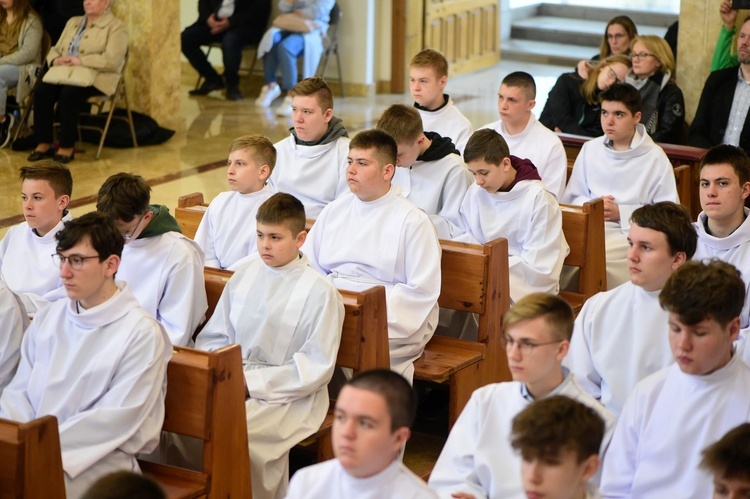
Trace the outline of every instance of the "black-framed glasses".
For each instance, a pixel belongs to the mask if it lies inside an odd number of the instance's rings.
[[[63,264],[67,261],[74,270],[81,270],[83,266],[85,260],[90,259],[97,258],[101,257],[98,255],[88,256],[84,256],[75,254],[67,256],[62,255],[57,253],[51,255],[54,263],[57,267],[62,268]]]
[[[124,239],[127,240],[131,240],[141,223],[146,214],[146,212],[144,212],[140,217],[137,223],[129,233],[123,232],[122,233]]]
[[[617,75],[610,67],[607,68],[608,72],[608,76],[615,82],[618,83],[622,83],[622,80],[619,79]]]
[[[630,57],[632,61],[633,60],[643,60],[649,57],[655,57],[654,54],[643,52],[645,53],[631,53]]]
[[[566,340],[557,340],[539,343],[534,342],[524,339],[516,340],[507,334],[503,334],[502,340],[506,351],[512,350],[513,346],[517,345],[520,351],[525,355],[532,353],[534,349],[538,347],[556,344]]]

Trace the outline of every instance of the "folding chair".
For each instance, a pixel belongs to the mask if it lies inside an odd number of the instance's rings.
[[[317,76],[324,77],[330,55],[334,54],[336,58],[338,71],[338,80],[341,91],[341,97],[345,97],[345,93],[342,72],[342,68],[339,51],[338,35],[338,31],[340,20],[343,14],[337,1],[331,10],[330,15],[329,27],[324,40],[324,51],[316,73]]]
[[[222,47],[221,42],[215,42],[207,45],[206,58],[208,58],[211,52],[214,48],[221,50]],[[257,59],[255,53],[252,58],[252,62],[247,74],[251,75],[254,71]],[[243,47],[243,53],[248,50],[253,50],[257,52],[258,44],[248,44]],[[199,88],[201,84],[203,79],[202,75],[199,74],[196,82],[195,89]],[[241,67],[240,67],[240,72],[247,70]]]
[[[14,107],[20,111],[21,115],[16,127],[11,144],[17,140],[21,132],[25,127],[33,108],[33,97],[36,89],[41,82],[47,67],[45,60],[48,53],[51,47],[51,41],[50,36],[46,30],[43,31],[41,46],[42,64],[36,70],[35,75],[36,79],[27,96],[20,102],[16,101],[9,107]],[[16,92],[14,87],[13,91]]]

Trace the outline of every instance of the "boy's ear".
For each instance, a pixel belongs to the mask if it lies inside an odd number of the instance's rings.
[[[297,234],[296,239],[296,244],[298,249],[302,247],[302,246],[306,240],[308,232],[306,230],[302,230],[301,232]]]
[[[512,167],[511,159],[508,155],[507,157],[503,158],[502,162],[500,166],[503,170],[504,172],[508,172]]]
[[[638,122],[642,121],[641,120],[642,114],[640,111],[634,114],[634,119]]]
[[[594,476],[598,470],[600,466],[600,459],[598,454],[594,454],[585,459],[583,465],[583,469],[582,482],[584,483],[588,482],[590,478]]]
[[[330,108],[326,110],[324,114],[324,118],[327,124],[332,118],[333,116],[333,109],[330,109]]]
[[[681,266],[687,261],[687,257],[685,252],[679,251],[673,255],[672,270],[675,270]]]
[[[741,196],[743,200],[747,198],[750,194],[750,182],[745,182],[741,187]]]
[[[384,180],[386,180],[390,182],[393,177],[395,173],[395,165],[394,165],[390,163],[383,166],[383,176]]]
[[[397,428],[393,434],[394,440],[394,444],[398,444],[399,449],[403,447],[409,439],[411,435],[411,432],[409,428],[404,426],[404,427]]]
[[[444,75],[438,79],[439,88],[444,89],[447,83],[447,75]]]
[[[739,317],[734,317],[729,323],[727,328],[729,332],[730,336],[730,340],[733,342],[737,340],[739,336],[740,326],[740,321]]]
[[[560,343],[559,347],[558,352],[556,356],[556,360],[561,363],[563,359],[564,359],[568,352],[569,351],[570,343],[568,340],[564,340]]]
[[[259,177],[264,180],[268,178],[270,176],[271,172],[269,165],[265,164],[263,164],[260,168],[259,174],[260,173]]]
[[[532,99],[528,101],[527,106],[527,111],[530,111],[535,107],[536,103],[535,99]]]
[[[106,276],[110,277],[114,276],[118,269],[121,261],[119,256],[113,254],[108,257],[106,261],[107,266],[106,267]]]
[[[70,196],[66,194],[63,194],[57,198],[58,206],[58,211],[62,212],[68,207],[70,200]]]

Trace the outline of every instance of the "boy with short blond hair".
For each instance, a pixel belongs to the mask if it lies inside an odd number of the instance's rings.
[[[557,199],[561,199],[565,187],[567,175],[567,159],[564,147],[559,137],[553,132],[539,122],[532,111],[535,105],[536,85],[532,76],[522,70],[508,74],[503,80],[498,91],[498,112],[501,119],[481,127],[493,129],[502,135],[514,155],[530,160],[537,169],[542,180],[546,187]]]
[[[439,237],[443,239],[450,239],[463,233],[459,211],[464,196],[471,183],[471,176],[450,138],[444,138],[435,132],[423,131],[419,113],[415,108],[396,103],[384,111],[376,126],[393,137],[398,146],[397,167],[392,182],[401,188],[403,195],[427,213],[435,226]]]
[[[605,437],[601,443],[600,454],[604,454],[615,422],[614,418],[602,405],[579,386],[574,375],[561,365],[568,350],[574,319],[572,308],[559,297],[544,293],[533,293],[516,302],[505,315],[503,323],[505,331],[504,338],[509,367],[514,381],[491,384],[475,390],[451,431],[429,479],[429,484],[441,498],[461,497],[465,494],[477,497],[521,497],[524,489],[521,479],[521,457],[511,448],[510,439],[513,418],[534,401],[557,395],[563,395],[580,402],[593,409],[606,423]]]
[[[303,249],[310,259],[311,266],[325,275],[330,275],[332,281],[338,288],[360,291],[382,284],[386,292],[391,368],[411,382],[414,370],[413,362],[421,355],[438,323],[438,299],[441,282],[440,264],[441,250],[435,229],[427,215],[391,185],[397,158],[397,146],[395,140],[385,132],[376,129],[359,132],[350,143],[347,174],[351,194],[343,196],[325,207],[312,229]]]
[[[655,373],[638,383],[625,404],[604,462],[601,489],[603,497],[682,497],[701,498],[710,497],[713,487],[711,474],[699,468],[701,449],[722,437],[729,429],[750,420],[750,367],[735,353],[733,343],[739,338],[740,316],[745,301],[745,285],[738,270],[728,263],[715,259],[708,261],[690,261],[681,266],[669,277],[659,297],[660,304],[669,314],[668,336],[675,363]]]
[[[294,86],[290,94],[292,98],[292,121],[294,126],[290,130],[290,136],[274,144],[277,152],[277,162],[269,180],[273,192],[287,192],[298,198],[304,205],[307,216],[315,220],[326,205],[341,195],[348,192],[346,180],[347,157],[349,142],[348,133],[341,119],[333,116],[333,98],[331,90],[324,79],[319,77],[313,77],[302,80]]]
[[[33,315],[40,302],[38,298],[61,287],[58,270],[53,264],[50,255],[54,253],[56,245],[55,234],[63,228],[64,222],[73,219],[67,209],[72,193],[73,180],[69,169],[61,163],[51,160],[44,160],[19,169],[19,177],[22,181],[21,197],[25,222],[10,228],[0,243],[0,272],[11,291],[19,294],[29,314]]]
[[[336,402],[335,415],[332,433],[333,450],[336,458],[299,470],[292,479],[287,498],[344,499],[355,498],[374,499],[378,497],[407,497],[411,499],[432,499],[437,497],[421,479],[404,466],[400,458],[400,453],[411,434],[410,430],[416,414],[416,397],[410,385],[402,376],[387,370],[371,370],[359,374],[344,385]]]
[[[531,292],[546,292],[557,294],[563,262],[569,251],[562,229],[562,213],[556,199],[544,186],[535,167],[529,161],[512,156],[504,139],[499,133],[491,129],[481,129],[473,134],[467,145],[464,158],[475,179],[475,184],[470,187],[465,196],[461,208],[462,225],[468,232],[455,240],[483,244],[500,237],[508,239],[511,301],[517,301]]]
[[[241,259],[257,252],[254,222],[258,207],[272,195],[271,189],[265,183],[273,171],[276,161],[276,151],[269,139],[261,135],[254,134],[238,137],[232,143],[229,150],[227,177],[231,191],[220,193],[210,204],[200,223],[195,236],[195,240],[205,253],[205,266],[225,269],[230,268]]]
[[[718,441],[705,448],[702,452],[701,468],[707,470],[713,474],[714,486],[714,498],[718,499],[723,497],[734,498],[744,498],[750,496],[750,423],[744,423],[729,431]]]
[[[663,149],[650,138],[644,126],[640,124],[642,103],[639,91],[629,84],[617,82],[599,96],[602,102],[601,124],[605,134],[584,144],[576,160],[574,168],[562,198],[561,203],[577,205],[599,198],[604,202],[606,260],[607,270],[607,289],[611,290],[629,280],[627,253],[628,247],[627,236],[630,226],[630,218],[634,210],[643,205],[663,201],[679,202],[673,168]]]
[[[415,100],[414,106],[420,113],[423,123],[423,130],[438,132],[442,137],[450,137],[461,154],[467,142],[473,131],[473,127],[471,123],[456,107],[448,94],[443,94],[448,78],[448,63],[444,55],[433,49],[424,49],[413,57],[410,63],[409,76],[411,97]]]
[[[344,308],[340,295],[333,285],[309,266],[307,257],[298,250],[306,239],[304,206],[290,194],[276,193],[258,208],[256,219],[259,257],[242,265],[227,283],[212,317],[197,337],[196,348],[211,351],[236,343],[241,345],[247,393],[246,408],[253,497],[283,498],[286,492],[289,468],[288,455],[291,448],[318,430],[327,412],[329,403],[327,385],[333,373],[344,319]]]
[[[588,406],[562,395],[555,395],[534,402],[515,417],[512,424],[511,447],[522,456],[521,472],[524,491],[527,497],[543,497],[547,499],[595,499],[600,497],[595,487],[587,482],[595,475],[600,465],[599,454],[605,431],[605,422],[597,412]]]

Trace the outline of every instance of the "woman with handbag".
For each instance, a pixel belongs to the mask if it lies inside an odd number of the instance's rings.
[[[30,5],[28,0],[0,0],[0,147],[5,147],[10,139],[10,130],[14,123],[13,115],[6,115],[6,102],[8,89],[18,86],[15,97],[19,104],[28,94],[30,85],[19,85],[20,81],[35,78],[36,72],[41,63],[41,43],[43,35],[43,28],[40,18]]]
[[[34,135],[38,145],[28,158],[31,162],[51,157],[62,163],[67,163],[74,159],[74,147],[77,136],[77,125],[80,112],[89,97],[102,94],[111,95],[116,91],[128,47],[128,36],[125,24],[109,12],[110,0],[83,0],[85,16],[71,18],[55,46],[51,48],[46,60],[50,67],[34,94]],[[52,145],[56,103],[59,122],[59,147],[56,153]]]

